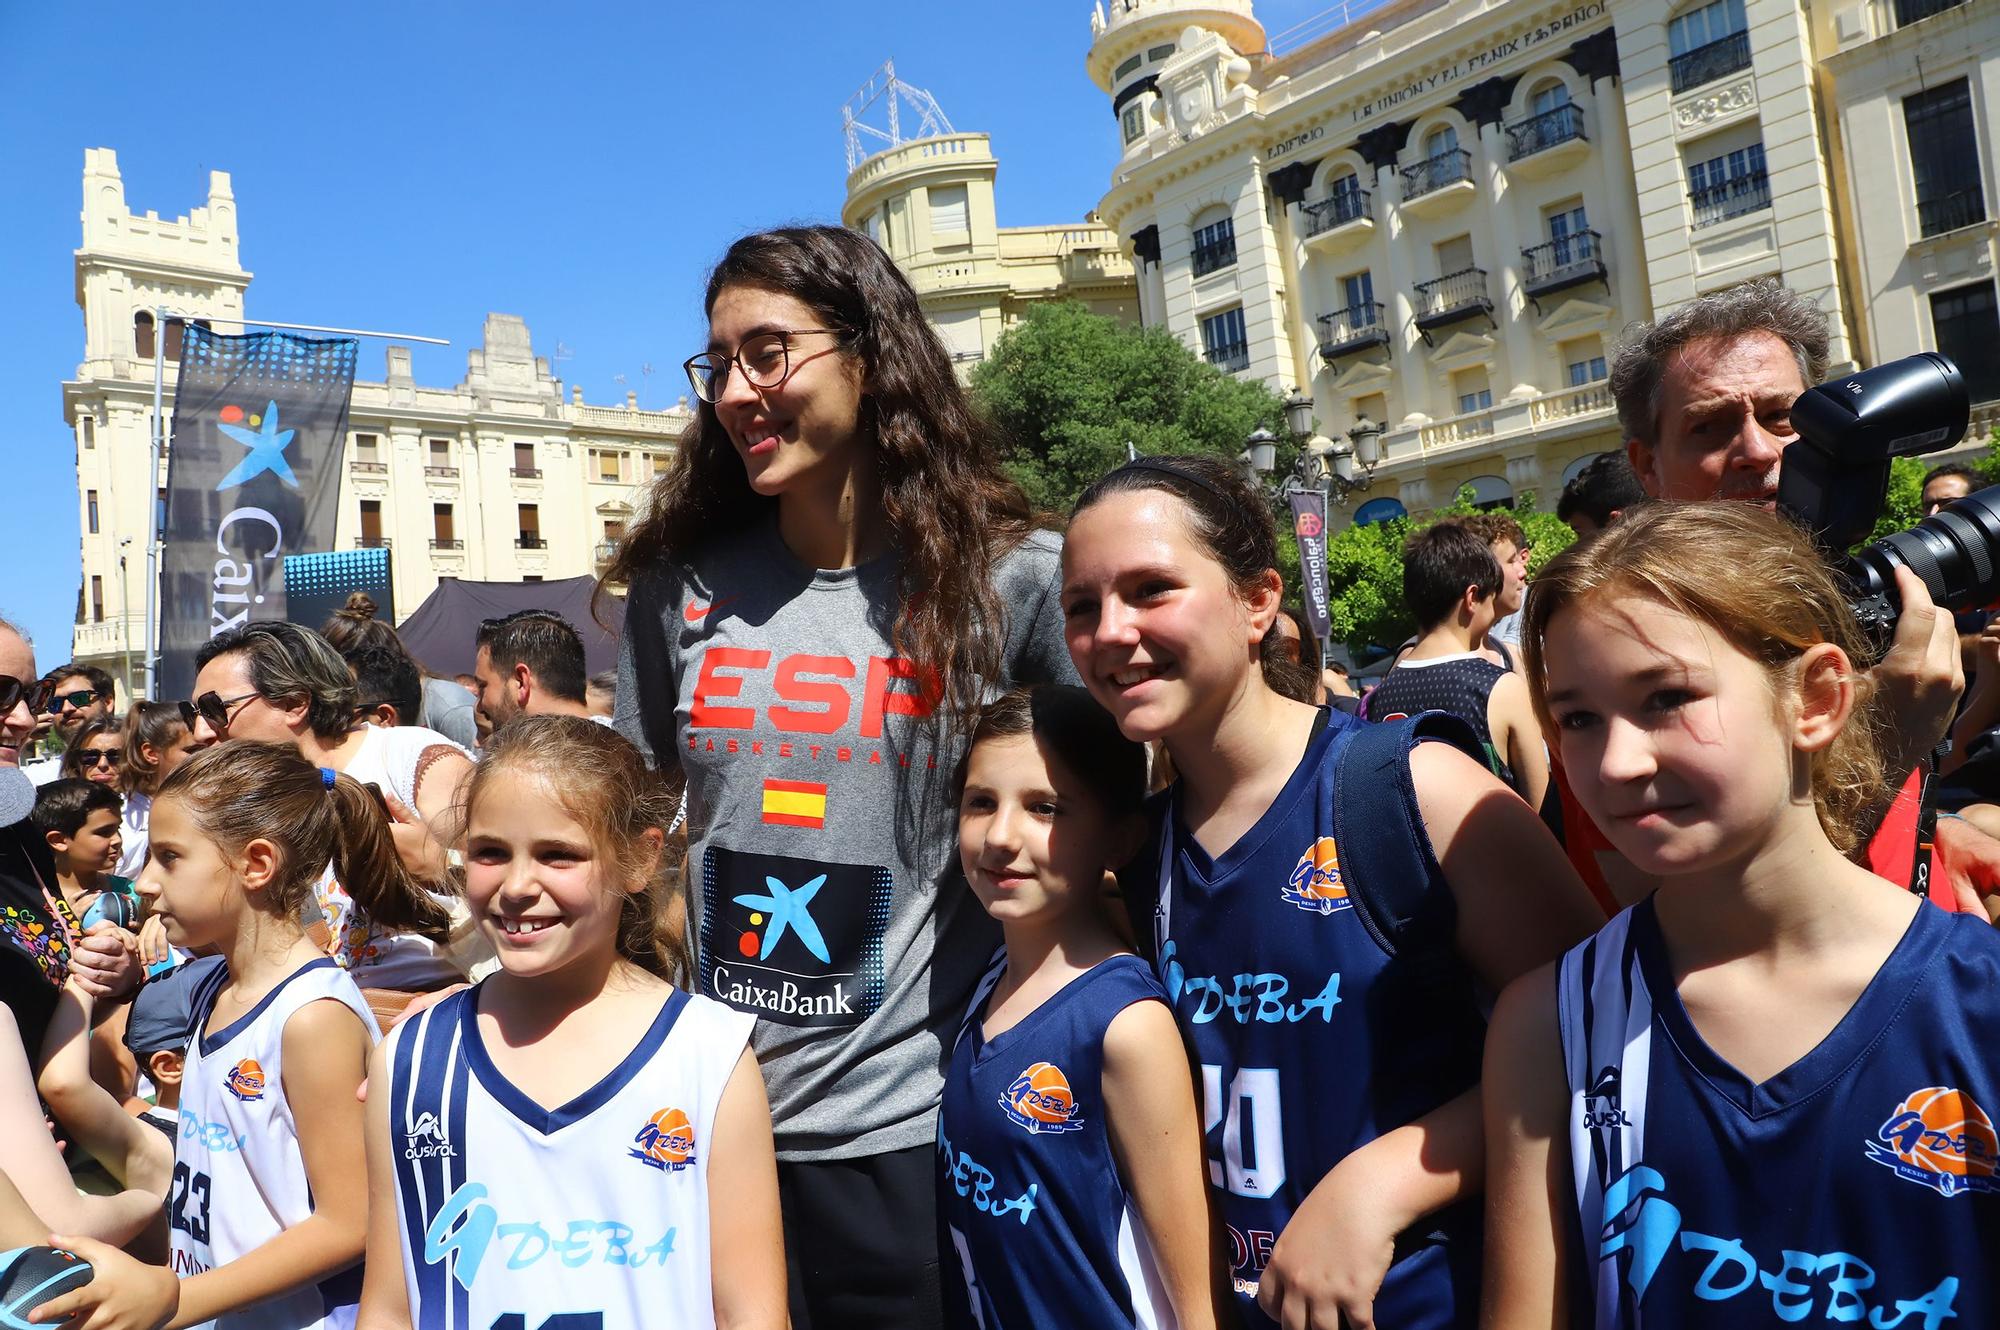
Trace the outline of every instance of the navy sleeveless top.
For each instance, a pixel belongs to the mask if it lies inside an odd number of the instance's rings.
[[[1134,1003],[1166,999],[1144,960],[1130,954],[1111,957],[1071,981],[1016,1024],[988,1041],[981,1032],[984,1005],[1004,967],[997,961],[978,987],[946,1075],[939,1118],[937,1206],[950,1248],[943,1254],[949,1300],[965,1309],[982,1330],[1054,1326],[1150,1327],[1174,1323],[1145,1235],[1116,1166],[1101,1091],[1104,1034],[1116,1016]]]
[[[1370,697],[1369,718],[1386,722],[1428,711],[1443,711],[1467,722],[1477,734],[1490,768],[1509,785],[1516,785],[1514,774],[1496,745],[1490,727],[1488,705],[1493,686],[1510,671],[1474,652],[1399,663],[1387,674]]]
[[[1272,1325],[1254,1301],[1262,1274],[1291,1214],[1332,1167],[1354,1150],[1450,1100],[1478,1081],[1485,1023],[1471,1002],[1445,1007],[1434,999],[1440,976],[1410,955],[1391,956],[1352,909],[1334,836],[1335,774],[1343,747],[1367,722],[1328,712],[1291,777],[1261,819],[1218,859],[1210,858],[1181,820],[1177,799],[1170,799],[1162,830],[1159,898],[1153,919],[1159,967],[1178,1022],[1200,1065],[1210,1177],[1227,1230],[1232,1284],[1246,1326]],[[1433,1217],[1423,1232],[1405,1235],[1375,1305],[1378,1324],[1412,1330],[1476,1323],[1481,1249],[1478,1199]],[[1449,893],[1427,843],[1414,847],[1413,860],[1427,865],[1434,891]],[[1421,828],[1404,758],[1401,785],[1410,825]],[[1409,835],[1401,826],[1375,821],[1369,835]]]
[[[2000,1147],[1990,1110],[2000,1103],[2000,937],[1987,921],[1920,907],[1902,939],[1849,1012],[1820,1044],[1777,1075],[1755,1085],[1707,1046],[1681,1006],[1650,897],[1568,954],[1560,966],[1559,1015],[1571,1109],[1568,1128],[1573,1179],[1571,1325],[1715,1330],[1796,1322],[1933,1330],[2000,1324]]]

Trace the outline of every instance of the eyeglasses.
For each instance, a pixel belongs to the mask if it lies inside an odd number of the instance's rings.
[[[100,766],[115,766],[121,754],[115,749],[83,749],[79,754],[78,766],[89,768]]]
[[[254,691],[226,699],[222,698],[213,690],[191,701],[180,701],[179,706],[183,722],[190,732],[194,730],[197,718],[207,720],[212,730],[219,736],[225,735],[235,716],[249,700],[261,697],[260,693]]]
[[[0,717],[10,713],[25,699],[32,714],[55,710],[47,704],[52,685],[45,680],[24,681],[9,675],[0,674]]]
[[[713,351],[691,357],[683,364],[695,396],[705,403],[714,404],[724,392],[732,364],[739,368],[747,382],[758,388],[775,389],[787,381],[794,367],[789,357],[789,338],[821,334],[843,339],[850,335],[847,331],[835,329],[770,330],[745,340],[734,355]]]
[[[45,703],[43,708],[47,714],[55,714],[65,707],[80,709],[93,703],[99,696],[95,690],[85,689],[62,694],[50,694]]]

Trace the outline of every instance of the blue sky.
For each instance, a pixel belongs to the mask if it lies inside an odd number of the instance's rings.
[[[0,228],[0,433],[14,515],[0,526],[0,610],[34,633],[43,669],[66,658],[78,584],[76,481],[59,386],[82,358],[82,323],[72,292],[84,148],[116,149],[130,207],[174,218],[203,203],[209,169],[232,173],[251,316],[448,337],[451,347],[416,349],[418,382],[457,383],[488,310],[523,315],[544,356],[561,340],[573,355],[558,371],[594,402],[622,400],[621,373],[657,407],[682,393],[678,364],[703,341],[698,295],[705,268],[737,233],[793,219],[837,220],[846,171],[839,108],[885,58],[936,96],[956,130],[990,132],[1001,164],[997,195],[1002,226],[1080,219],[1102,195],[1117,148],[1108,104],[1083,73],[1091,10],[1087,0],[1016,0],[1013,4],[766,0],[765,4],[389,3],[78,6],[0,2],[0,180],[6,181]],[[1269,0],[1258,15],[1274,33],[1320,11],[1326,0]],[[363,343],[361,377],[382,378],[382,343]]]

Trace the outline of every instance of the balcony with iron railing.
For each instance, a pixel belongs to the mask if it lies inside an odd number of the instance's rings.
[[[423,469],[427,478],[456,479],[459,475],[459,468],[454,465],[428,465]]]
[[[1371,192],[1362,188],[1335,193],[1322,200],[1304,205],[1304,210],[1307,215],[1307,234],[1309,238],[1321,235],[1353,222],[1371,218]]]
[[[547,540],[537,534],[521,534],[514,540],[515,548],[522,550],[545,550],[547,546]]]
[[[1247,341],[1215,344],[1206,348],[1203,354],[1208,363],[1223,371],[1231,373],[1240,372],[1249,367],[1250,358],[1248,345]]]
[[[1403,200],[1408,203],[1464,183],[1470,191],[1472,179],[1470,151],[1461,148],[1448,150],[1401,169]]]
[[[1476,314],[1491,315],[1494,308],[1486,270],[1475,266],[1463,269],[1431,281],[1417,284],[1414,289],[1416,297],[1416,326],[1426,335],[1430,330]]]
[[[1673,94],[1677,94],[1751,67],[1751,48],[1748,31],[1731,34],[1671,58],[1669,62],[1670,83]]]
[[[358,474],[386,474],[388,470],[387,462],[377,459],[370,459],[356,458],[349,463],[351,471]]]
[[[381,535],[371,535],[363,534],[355,537],[355,547],[359,549],[391,549],[391,538]]]
[[[1968,0],[1893,0],[1896,23],[1899,28],[1913,24],[1938,13],[1965,4]]]
[[[617,556],[621,542],[615,539],[598,542],[595,548],[595,559],[598,564],[605,564],[612,562]]]
[[[1595,230],[1585,230],[1556,238],[1543,244],[1523,249],[1522,281],[1525,293],[1532,299],[1593,281],[1605,281],[1608,273],[1601,237]]]
[[[1694,212],[1694,229],[1703,229],[1730,219],[1769,208],[1772,204],[1767,173],[1761,169],[1728,179],[1721,183],[1689,192]]]
[[[1389,345],[1390,335],[1384,316],[1384,306],[1379,302],[1364,302],[1317,317],[1321,328],[1319,347],[1322,358],[1327,361],[1377,345]]]
[[[461,551],[465,548],[463,538],[444,537],[434,537],[429,540],[429,547],[434,551]]]
[[[1582,108],[1573,103],[1564,103],[1549,110],[1505,126],[1510,162],[1518,162],[1525,158],[1571,143],[1583,144],[1587,142]]]
[[[1194,246],[1192,253],[1192,267],[1194,276],[1199,277],[1218,271],[1235,263],[1238,258],[1234,238],[1230,237]]]
[[[510,473],[513,478],[520,479],[540,479],[542,475],[541,468],[533,466],[516,466],[511,468]]]
[[[1917,206],[1921,237],[1928,238],[1976,224],[1987,219],[1982,186],[1976,180],[1966,187],[1918,199]]]

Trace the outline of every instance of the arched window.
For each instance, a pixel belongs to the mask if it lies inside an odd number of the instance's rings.
[[[1430,160],[1458,150],[1460,146],[1455,126],[1447,124],[1434,129],[1425,137],[1424,144],[1425,156]]]
[[[1510,484],[1504,477],[1489,474],[1473,477],[1460,487],[1472,490],[1472,500],[1475,506],[1484,512],[1512,505],[1514,494]]]
[[[152,360],[156,355],[154,315],[149,311],[141,310],[134,315],[135,354],[140,360]]]
[[[1574,459],[1565,467],[1561,477],[1561,486],[1566,487],[1588,466],[1605,454],[1599,453],[1588,453]]]
[[[1337,169],[1328,181],[1328,193],[1330,197],[1338,198],[1358,196],[1362,187],[1358,173],[1351,168],[1342,167]]]
[[[1237,258],[1232,216],[1227,208],[1219,205],[1202,212],[1193,219],[1192,232],[1193,247],[1192,260],[1194,275],[1198,277],[1234,264]]]
[[[1559,80],[1553,80],[1535,91],[1531,100],[1531,114],[1538,116],[1552,112],[1571,103],[1571,94],[1566,84]]]
[[[166,322],[165,329],[164,359],[171,362],[177,362],[181,359],[185,329],[185,321],[178,317],[169,317]]]

